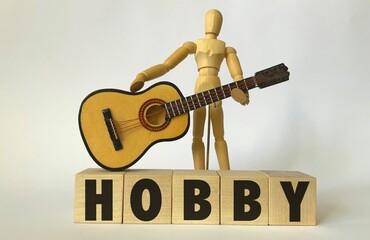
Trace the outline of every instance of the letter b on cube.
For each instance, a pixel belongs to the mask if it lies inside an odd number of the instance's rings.
[[[224,171],[217,171],[221,178],[221,204],[220,202],[221,210],[221,224],[257,225],[268,225],[268,177],[258,171]]]
[[[180,171],[174,171],[173,176],[173,200],[172,223],[177,224],[219,224],[219,177],[217,173],[213,171],[195,170],[182,170]]]

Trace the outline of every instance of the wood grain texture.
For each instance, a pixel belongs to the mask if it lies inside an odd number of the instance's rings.
[[[259,171],[239,171],[233,170],[235,171],[216,171],[220,176],[220,197],[220,216],[221,224],[250,225],[268,225],[268,196],[269,192],[268,183],[268,177]],[[251,216],[252,208],[256,208],[260,207],[260,212],[255,219],[237,219],[234,213],[234,203],[246,201],[243,210],[247,213],[245,217]],[[259,193],[254,187],[246,188],[243,192],[247,199],[242,198],[239,194],[235,195],[236,187],[236,183],[249,183],[249,181],[253,183],[253,185],[249,184],[248,186],[258,186]],[[252,189],[257,191],[251,192]],[[258,194],[254,193],[258,192]]]
[[[171,224],[172,206],[172,170],[129,170],[125,175],[124,204],[123,223],[150,223]],[[135,212],[135,208],[132,208],[131,202],[133,199],[134,203],[145,212],[140,215],[140,211]],[[155,207],[160,205],[160,209]],[[143,192],[140,188],[145,189]],[[135,185],[136,190],[133,189]],[[159,188],[160,192],[157,191]],[[150,213],[154,211],[151,215]]]
[[[260,171],[269,177],[269,225],[316,225],[316,178],[300,172],[294,171]],[[292,209],[288,199],[289,191],[294,192],[294,196],[298,196],[300,191],[305,193],[302,198],[297,200],[299,203],[296,208]],[[283,188],[284,181],[286,184],[285,191]],[[307,183],[308,183],[306,190],[304,191]]]
[[[74,204],[75,202],[74,211],[74,223],[122,223],[123,190],[124,180],[124,172],[111,172],[101,169],[87,169],[75,175],[75,195]],[[102,220],[102,204],[96,204],[96,220],[86,220],[86,216],[85,212],[86,208],[86,198],[85,194],[86,186],[86,180],[96,180],[96,195],[102,194],[102,180],[112,180],[112,220]]]
[[[112,172],[101,169],[87,169],[75,175],[75,191],[74,222],[79,223],[136,223],[187,224],[227,224],[250,225],[316,225],[316,178],[303,173],[292,171],[233,171],[223,170],[219,171],[197,170],[129,170],[122,172]]]
[[[219,178],[218,174],[214,171],[196,170],[175,170],[173,173],[173,184],[172,198],[173,202],[172,209],[172,223],[177,224],[219,224]],[[184,187],[187,180],[193,181],[192,180],[204,182],[209,186],[210,194],[204,200],[210,204],[211,210],[209,214],[205,219],[197,220],[189,220],[185,219],[184,203],[187,201],[184,195]],[[202,190],[196,189],[192,192],[195,196],[203,194],[203,187]],[[194,210],[199,212],[202,207],[198,204],[194,204]]]

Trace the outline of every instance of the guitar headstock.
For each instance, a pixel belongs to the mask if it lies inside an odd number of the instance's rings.
[[[274,66],[258,72],[256,73],[254,78],[255,78],[256,83],[259,88],[263,88],[283,82],[289,80],[289,74],[288,69],[282,62],[281,64]]]

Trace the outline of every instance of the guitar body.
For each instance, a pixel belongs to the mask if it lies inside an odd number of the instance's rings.
[[[201,92],[184,98],[180,91],[174,84],[167,82],[157,83],[143,92],[133,93],[115,89],[104,89],[93,92],[84,99],[81,105],[79,113],[79,125],[81,136],[90,155],[99,166],[108,170],[117,171],[128,168],[140,159],[152,145],[158,142],[176,140],[182,137],[187,133],[189,126],[189,112],[230,97],[233,89],[237,88],[246,92],[256,87],[265,88],[289,80],[288,68],[283,63],[258,72],[254,76]]]
[[[163,82],[154,85],[142,92],[138,93],[133,93],[115,89],[104,89],[93,92],[84,99],[81,105],[79,115],[79,124],[80,132],[86,147],[90,155],[97,164],[106,169],[116,171],[125,169],[129,167],[139,160],[151,146],[158,142],[175,140],[184,136],[189,128],[189,114],[184,114],[170,119],[166,119],[166,109],[161,105],[184,97],[176,86],[167,82]]]

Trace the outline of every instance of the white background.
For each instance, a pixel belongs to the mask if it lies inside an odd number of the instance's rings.
[[[370,219],[369,203],[370,131],[370,85],[369,72],[370,39],[369,16],[370,2],[365,0],[329,1],[316,0],[310,1],[267,0],[259,1],[151,1],[147,0],[125,1],[70,0],[58,1],[16,1],[0,0],[0,226],[2,238],[11,239],[97,239],[174,238],[185,239],[202,238],[223,239],[231,237],[254,239],[349,239],[368,239]],[[89,167],[97,167],[85,149],[79,133],[77,118],[80,103],[87,94],[97,89],[111,87],[127,90],[137,73],[166,59],[174,50],[185,42],[203,37],[204,14],[211,8],[217,8],[223,13],[224,23],[219,38],[237,50],[245,77],[252,75],[257,71],[282,62],[288,66],[291,73],[290,81],[267,89],[250,91],[251,103],[245,108],[230,99],[224,100],[225,126],[232,169],[299,170],[318,178],[318,226],[308,227],[202,226],[153,225],[86,225],[73,223],[74,174]],[[132,168],[192,169],[191,136],[190,132],[181,140],[156,145]],[[174,82],[186,96],[192,94],[197,74],[194,57],[190,56],[175,69],[160,79]],[[220,75],[224,85],[232,80],[224,63]],[[219,169],[212,147],[210,169]],[[159,81],[151,81],[146,87]]]

